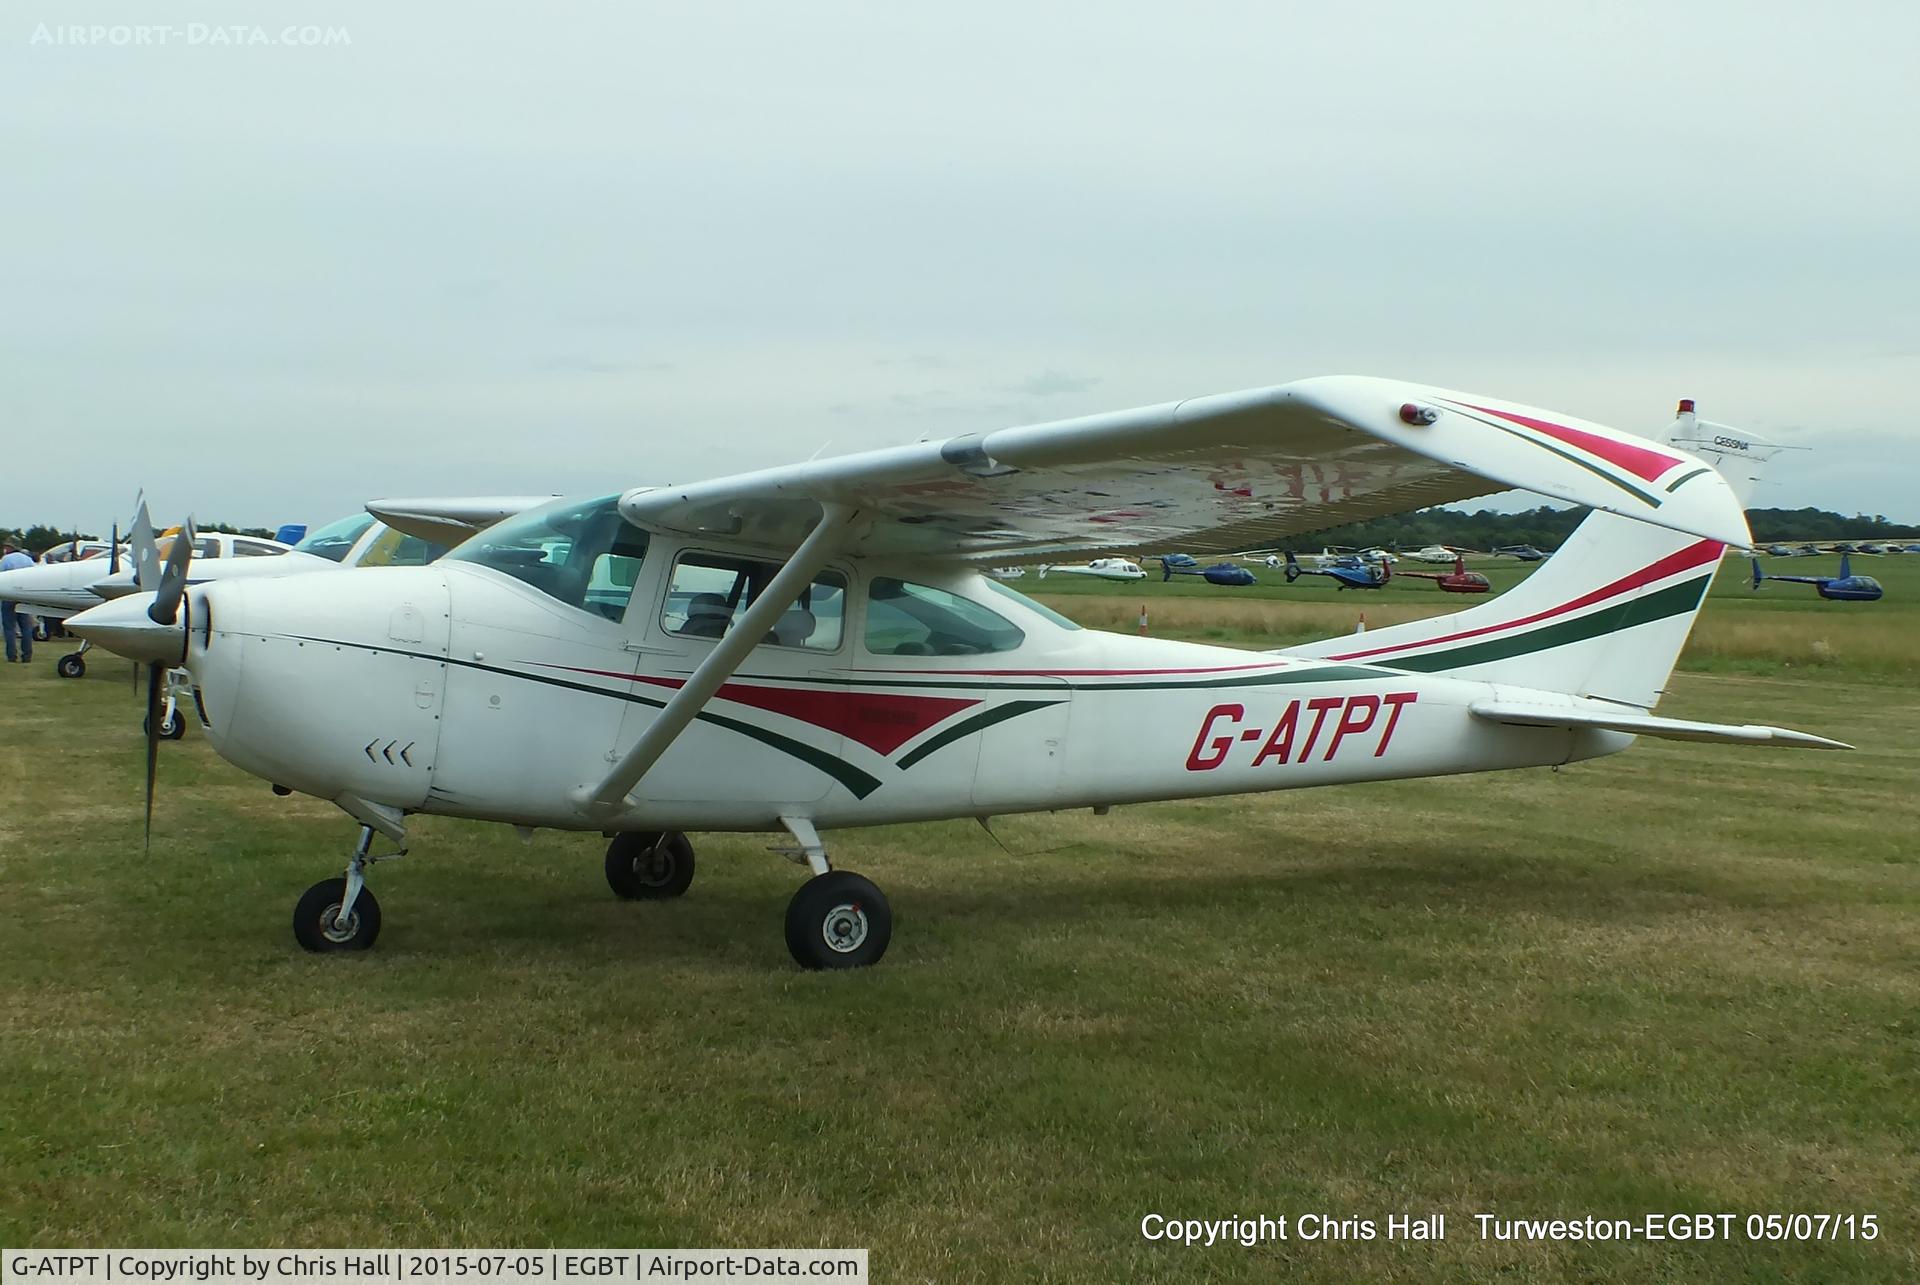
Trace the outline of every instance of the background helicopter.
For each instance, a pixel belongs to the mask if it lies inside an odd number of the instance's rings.
[[[1464,554],[1456,551],[1454,555],[1454,569],[1448,573],[1401,571],[1402,576],[1433,580],[1443,592],[1463,594],[1478,594],[1490,592],[1491,583],[1485,575],[1466,570]]]
[[[1257,583],[1256,577],[1246,568],[1230,562],[1223,562],[1202,568],[1191,555],[1173,554],[1162,557],[1163,582],[1171,580],[1174,575],[1197,575],[1209,583],[1229,587],[1246,587]]]
[[[1336,580],[1341,589],[1378,589],[1383,587],[1392,576],[1391,564],[1384,562],[1354,566],[1337,565],[1325,568],[1302,568],[1294,554],[1290,552],[1286,554],[1285,573],[1287,582],[1292,583],[1303,575],[1324,576]]]
[[[1544,561],[1550,555],[1529,544],[1520,544],[1493,548],[1492,553],[1496,556],[1510,556],[1527,563]]]
[[[1809,576],[1771,575],[1764,573],[1757,557],[1752,559],[1754,589],[1759,589],[1764,581],[1771,580],[1794,583],[1812,584],[1821,598],[1838,601],[1876,601],[1883,597],[1883,587],[1874,577],[1851,574],[1850,555],[1842,554],[1838,576],[1831,577]]]

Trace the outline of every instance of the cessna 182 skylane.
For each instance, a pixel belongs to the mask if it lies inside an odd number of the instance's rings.
[[[628,898],[678,896],[694,875],[687,830],[786,832],[789,856],[812,870],[786,911],[787,946],[804,967],[855,967],[879,960],[893,931],[887,898],[866,878],[831,866],[820,832],[840,827],[1116,804],[1575,762],[1625,749],[1636,736],[1845,749],[1839,742],[1779,728],[1674,720],[1651,713],[1726,545],[1750,544],[1739,497],[1765,452],[1756,445],[1717,455],[1729,477],[1698,456],[1564,416],[1474,395],[1375,379],[1336,376],[1095,417],[951,438],[684,485],[557,501],[511,518],[428,567],[188,588],[178,566],[153,599],[113,602],[69,623],[106,647],[190,670],[211,745],[262,779],[335,802],[362,826],[345,874],[312,887],[295,907],[295,937],[315,951],[370,947],[382,918],[366,880],[378,834],[405,852],[409,813],[430,813],[608,834],[608,881]],[[1228,550],[1512,487],[1595,508],[1595,529],[1510,595],[1458,614],[1270,654],[1085,630],[981,573],[990,567],[1173,547]]]

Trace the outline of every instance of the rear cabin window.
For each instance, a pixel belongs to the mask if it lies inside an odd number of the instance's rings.
[[[889,578],[875,578],[870,585],[865,637],[867,650],[877,655],[910,656],[974,655],[1015,650],[1025,640],[1022,630],[983,605],[935,587]]]
[[[780,564],[719,554],[687,553],[674,566],[663,608],[662,625],[666,631],[677,636],[718,639],[729,632],[736,618],[750,606],[780,569]],[[768,645],[824,651],[838,650],[843,636],[847,587],[845,577],[829,570],[816,576],[797,601],[780,616],[763,641]]]

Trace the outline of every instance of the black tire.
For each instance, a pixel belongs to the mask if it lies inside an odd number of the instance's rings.
[[[684,895],[693,880],[695,869],[694,850],[686,835],[679,832],[633,832],[617,835],[608,846],[604,870],[609,886],[620,898],[640,900],[666,899]]]
[[[869,966],[879,961],[889,945],[892,925],[890,907],[883,893],[870,880],[849,871],[834,871],[814,877],[802,886],[789,903],[785,925],[787,943],[795,961],[808,969],[845,969]]]
[[[178,740],[183,738],[186,730],[184,719],[177,707],[172,713],[163,719],[159,735],[163,740]],[[147,730],[148,720],[143,719],[143,735]]]
[[[302,895],[295,908],[293,920],[294,935],[303,949],[319,953],[350,950],[365,950],[372,947],[381,927],[380,907],[370,888],[363,887],[355,902],[353,913],[344,931],[334,926],[335,914],[345,895],[345,877],[338,877],[315,884]]]
[[[56,664],[56,671],[59,677],[69,679],[78,679],[84,676],[86,668],[84,657],[77,653],[71,653],[61,657]]]

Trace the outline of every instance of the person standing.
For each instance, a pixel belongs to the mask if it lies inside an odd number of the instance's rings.
[[[5,654],[7,662],[31,662],[34,637],[32,619],[12,601],[0,601],[0,632],[4,633]],[[34,566],[33,559],[10,542],[2,542],[0,546],[0,572]]]

